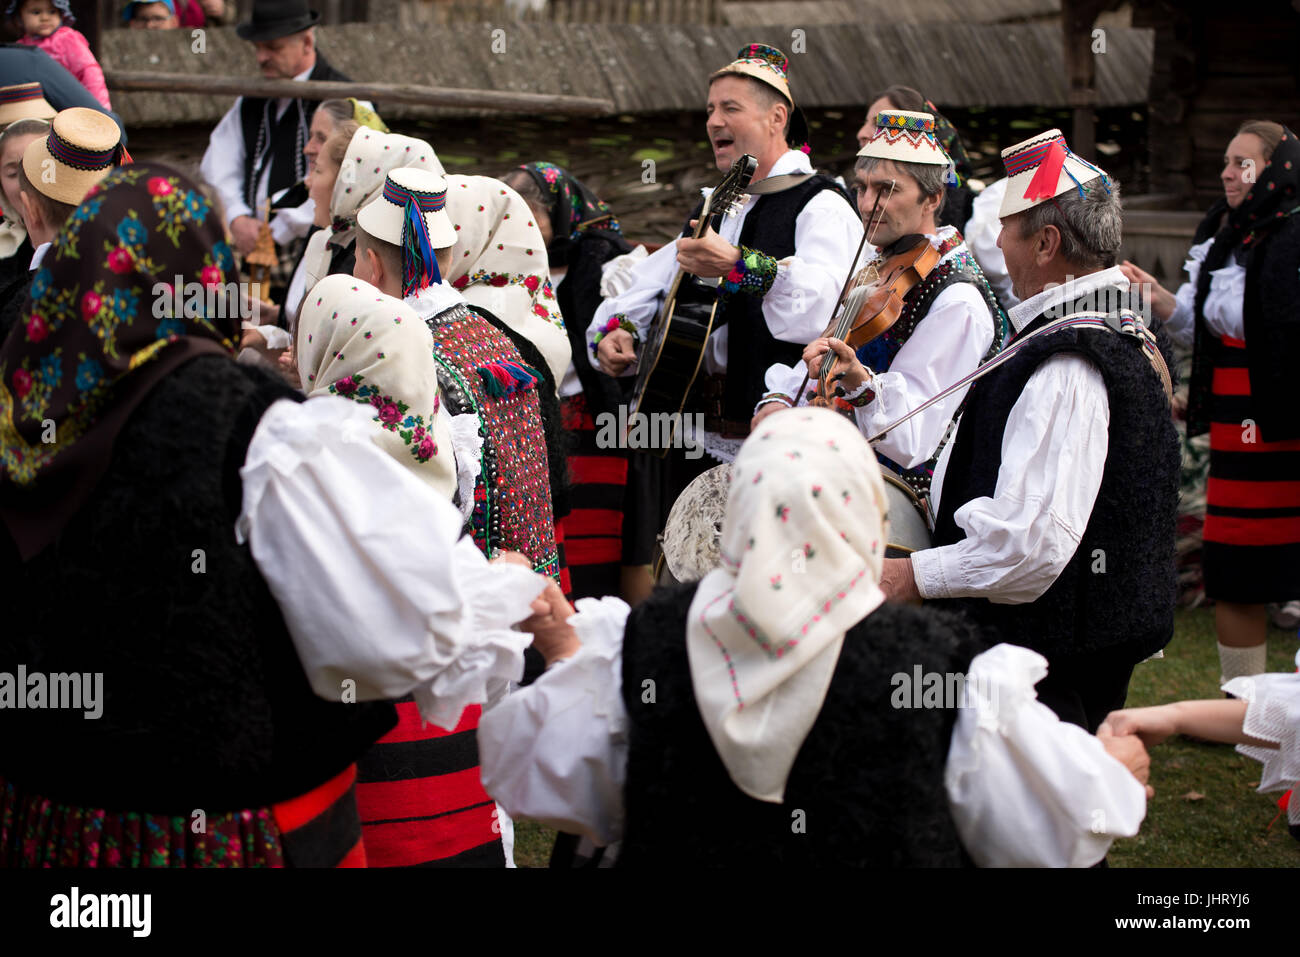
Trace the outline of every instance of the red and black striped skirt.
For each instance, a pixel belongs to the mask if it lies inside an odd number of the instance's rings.
[[[482,708],[476,705],[466,709],[457,727],[448,732],[432,725],[424,725],[414,702],[410,697],[396,703],[399,725],[374,744],[358,761],[357,801],[369,867],[504,867],[506,862],[495,803],[483,790],[475,735]]]
[[[571,511],[559,523],[565,561],[573,598],[619,595],[623,560],[624,502],[628,477],[627,453],[617,448],[601,449],[596,441],[599,433],[584,394],[563,398],[561,405],[563,426],[577,444],[568,456]]]
[[[1206,596],[1218,600],[1247,604],[1290,601],[1300,596],[1300,440],[1270,442],[1260,434],[1252,408],[1245,342],[1223,336],[1218,346],[1212,382],[1210,458],[1203,556]]]

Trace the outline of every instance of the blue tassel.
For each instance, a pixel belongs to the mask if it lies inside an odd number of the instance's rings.
[[[425,219],[413,199],[408,198],[405,205],[401,241],[403,252],[403,296],[408,296],[441,280]]]

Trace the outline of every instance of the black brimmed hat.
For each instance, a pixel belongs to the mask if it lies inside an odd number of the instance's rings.
[[[307,8],[306,0],[255,0],[251,21],[237,25],[236,30],[239,37],[250,42],[265,42],[298,33],[318,23],[320,14]]]

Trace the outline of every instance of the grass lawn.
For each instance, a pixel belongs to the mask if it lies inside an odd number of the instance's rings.
[[[1268,828],[1278,811],[1276,801],[1280,794],[1261,795],[1256,792],[1262,766],[1226,745],[1203,744],[1176,738],[1152,750],[1151,784],[1157,789],[1138,837],[1116,841],[1108,858],[1112,867],[1300,867],[1300,844],[1288,834],[1285,816]],[[1219,698],[1219,669],[1212,609],[1179,610],[1175,638],[1166,649],[1164,659],[1139,665],[1130,686],[1129,706],[1143,706],[1190,698]],[[556,832],[530,821],[516,822],[515,860],[520,867],[546,867]],[[1282,672],[1295,670],[1296,634],[1269,630],[1268,670]]]
[[[1263,795],[1256,793],[1262,765],[1237,753],[1232,746],[1200,743],[1177,737],[1153,749],[1150,781],[1156,790],[1138,837],[1116,841],[1108,861],[1118,867],[1300,867],[1300,843],[1289,836],[1285,815],[1268,829],[1278,810],[1276,802],[1282,793]],[[1222,697],[1218,687],[1219,668],[1212,610],[1197,609],[1178,612],[1175,637],[1165,651],[1165,659],[1139,665],[1130,686],[1128,705],[1144,706],[1182,699]],[[1296,634],[1270,629],[1268,645],[1268,671],[1295,671]]]

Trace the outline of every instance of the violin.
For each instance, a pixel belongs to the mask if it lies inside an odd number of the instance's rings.
[[[901,316],[907,294],[924,280],[937,265],[942,256],[923,235],[915,234],[901,238],[882,252],[883,261],[869,265],[846,281],[832,320],[822,337],[839,339],[855,350],[880,336],[895,324]],[[819,373],[816,394],[810,404],[821,406],[833,406],[831,381],[839,377],[832,375],[840,358],[830,352],[833,361],[823,361]],[[879,195],[868,221],[874,221],[880,201]]]

